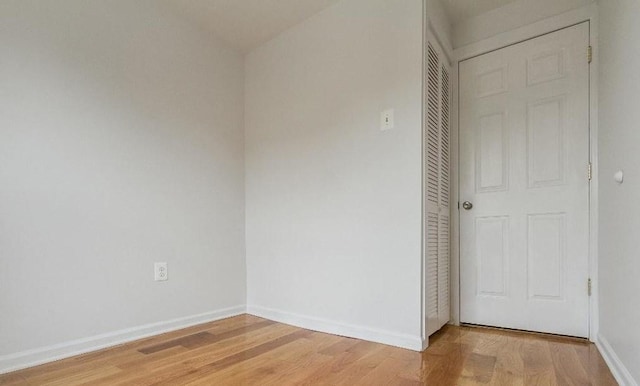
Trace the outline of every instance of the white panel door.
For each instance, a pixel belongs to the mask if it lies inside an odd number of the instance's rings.
[[[584,337],[588,337],[588,290],[589,198],[588,164],[589,160],[589,74],[587,56],[589,29],[587,22],[460,62],[460,102],[460,146],[461,322]],[[462,207],[465,200],[473,205],[469,210]]]

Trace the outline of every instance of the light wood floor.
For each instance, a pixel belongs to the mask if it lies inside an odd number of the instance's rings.
[[[430,346],[423,354],[374,343],[309,331],[247,315],[243,315],[174,332],[0,376],[0,385],[202,385],[288,385],[293,384],[328,385],[617,385],[594,345],[578,340],[487,329],[448,326],[432,337]]]

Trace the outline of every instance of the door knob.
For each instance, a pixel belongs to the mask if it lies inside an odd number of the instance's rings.
[[[471,202],[467,201],[466,201],[464,202],[463,202],[462,206],[465,210],[469,210],[473,208],[473,204]]]

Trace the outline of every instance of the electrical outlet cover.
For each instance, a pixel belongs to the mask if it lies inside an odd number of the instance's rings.
[[[167,263],[165,262],[157,262],[155,263],[154,264],[154,280],[157,281],[164,281],[168,280],[168,274]]]

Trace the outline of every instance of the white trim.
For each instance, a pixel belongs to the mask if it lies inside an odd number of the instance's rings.
[[[423,0],[422,41],[421,53],[422,55],[421,78],[421,141],[420,145],[421,149],[421,162],[420,167],[421,175],[421,196],[420,200],[421,210],[421,226],[420,230],[421,234],[420,240],[421,240],[420,270],[421,275],[420,290],[420,317],[421,339],[423,342],[423,350],[429,346],[429,338],[427,334],[426,317],[426,258],[425,237],[426,225],[424,221],[425,216],[424,197],[426,193],[425,187],[424,170],[424,130],[426,119],[425,99],[426,81],[425,73],[427,68],[426,59],[427,45],[428,39],[429,21],[427,8],[427,0]]]
[[[603,357],[617,382],[622,386],[638,386],[638,383],[633,378],[631,374],[619,358],[609,343],[602,335],[598,334],[595,344]]]
[[[459,184],[459,125],[458,121],[459,113],[459,83],[458,79],[459,71],[459,62],[455,49],[454,51],[454,59],[452,65],[451,83],[452,93],[450,121],[451,127],[450,140],[451,154],[450,158],[451,166],[450,176],[451,190],[450,216],[451,226],[450,252],[451,256],[450,266],[451,294],[450,304],[451,308],[451,324],[458,326],[460,325],[460,253],[459,249],[460,237]]]
[[[592,292],[590,300],[590,339],[593,343],[597,338],[599,331],[599,301],[598,260],[598,239],[599,223],[598,219],[599,211],[599,186],[598,167],[599,163],[598,150],[598,88],[599,82],[598,78],[599,68],[598,29],[598,17],[597,6],[593,5],[591,9],[590,24],[590,44],[592,47],[592,62],[590,66],[590,160],[592,164],[592,178],[590,186],[590,229],[589,264],[589,274],[592,281]]]
[[[306,329],[364,340],[403,348],[416,351],[422,351],[424,346],[423,340],[420,336],[416,336],[371,328],[369,327],[346,324],[326,319],[297,314],[275,309],[252,305],[247,306],[247,313],[256,316]]]
[[[459,212],[457,205],[459,198],[459,153],[458,144],[459,140],[458,105],[458,72],[459,62],[472,57],[498,49],[586,21],[590,21],[590,43],[594,50],[593,60],[590,67],[590,150],[593,169],[590,191],[590,218],[589,274],[592,280],[592,295],[590,299],[589,322],[589,339],[595,342],[598,332],[599,325],[598,296],[598,243],[598,225],[597,221],[598,211],[598,131],[597,90],[598,78],[597,13],[597,4],[593,4],[555,16],[455,49],[453,55],[454,60],[453,64],[452,85],[453,93],[452,136],[452,229],[451,252],[452,257],[451,266],[452,297],[451,301],[452,311],[452,324],[459,325],[460,321],[460,252],[459,248],[460,236],[459,229],[460,225]]]
[[[245,314],[245,305],[240,305],[234,307],[158,322],[79,339],[2,356],[0,356],[0,374],[6,373],[70,357],[110,347],[152,336],[234,316]]]

